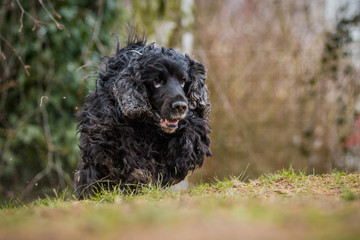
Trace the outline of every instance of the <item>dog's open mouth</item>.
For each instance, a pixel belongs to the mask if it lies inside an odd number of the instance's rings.
[[[160,119],[160,125],[163,131],[168,133],[172,133],[177,129],[179,120],[172,120],[164,119]]]

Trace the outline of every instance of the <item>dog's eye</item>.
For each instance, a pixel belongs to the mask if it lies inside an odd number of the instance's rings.
[[[184,87],[185,85],[186,79],[187,78],[183,77],[180,83],[181,83],[181,87]]]
[[[157,88],[161,87],[162,86],[162,82],[160,78],[158,77],[154,79],[154,87]]]

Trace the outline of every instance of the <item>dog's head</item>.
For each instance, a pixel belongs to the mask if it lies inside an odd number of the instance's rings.
[[[206,77],[206,69],[204,65],[187,55],[183,55],[172,49],[161,47],[163,48],[149,48],[147,51],[139,52],[131,59],[128,66],[119,76],[115,84],[114,90],[115,96],[119,103],[121,110],[125,116],[133,119],[140,118],[146,115],[152,116],[164,132],[169,133],[175,132],[178,126],[179,121],[185,118],[190,112],[202,118],[207,118],[210,112],[210,105],[207,98],[207,88],[205,83]]]

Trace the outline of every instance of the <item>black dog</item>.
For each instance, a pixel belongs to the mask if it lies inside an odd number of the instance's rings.
[[[137,185],[157,182],[164,186],[178,183],[186,177],[189,172],[202,165],[205,156],[211,156],[210,147],[208,118],[210,111],[210,104],[207,99],[206,72],[204,65],[188,56],[169,48],[161,47],[155,47],[153,43],[147,45],[145,39],[134,35],[129,37],[126,47],[119,49],[119,43],[115,54],[105,61],[106,69],[99,72],[99,76],[96,85],[96,90],[88,95],[83,109],[79,115],[80,121],[79,125],[81,158],[75,177],[75,185],[76,193],[80,196],[85,196],[90,194],[100,186],[110,189],[117,185],[122,188]]]

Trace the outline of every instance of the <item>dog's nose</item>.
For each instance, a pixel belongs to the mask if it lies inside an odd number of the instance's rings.
[[[177,101],[172,104],[172,108],[177,110],[180,114],[183,114],[187,109],[187,104],[185,102],[181,101]]]

